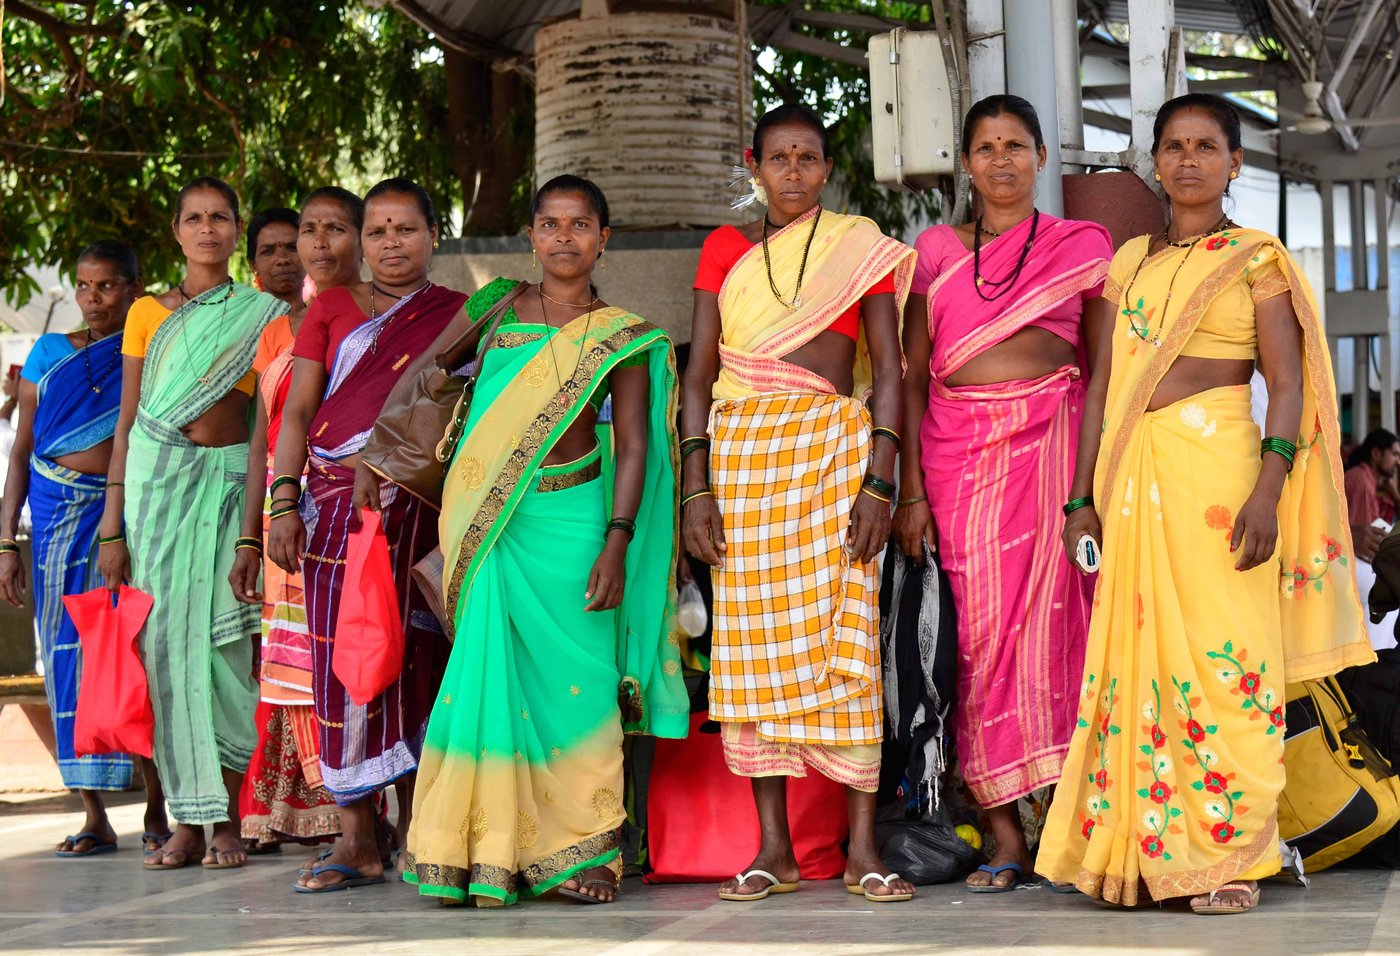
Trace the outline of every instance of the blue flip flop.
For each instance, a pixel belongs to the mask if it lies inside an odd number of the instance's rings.
[[[68,850],[55,850],[55,856],[62,858],[81,858],[114,852],[119,848],[115,841],[105,841],[98,833],[86,831],[73,836],[66,836],[64,841],[74,845],[83,840],[93,840],[93,846],[86,851]]]
[[[327,872],[335,872],[341,874],[347,878],[334,885],[318,888],[312,888],[302,885],[295,885],[294,889],[296,893],[309,894],[332,892],[362,886],[386,883],[385,877],[381,874],[376,876],[366,877],[358,870],[345,864],[327,864],[313,867],[310,874],[313,879]]]
[[[1000,886],[993,883],[985,886],[966,886],[967,892],[984,894],[1009,892],[1015,889],[1019,884],[1025,880],[1023,868],[1020,864],[1012,862],[994,868],[988,865],[980,865],[976,871],[988,873],[993,881],[1002,872],[1011,871],[1015,877],[1012,882],[1004,886]]]

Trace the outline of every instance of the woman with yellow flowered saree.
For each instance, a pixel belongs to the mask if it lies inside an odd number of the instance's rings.
[[[606,199],[592,182],[566,175],[543,185],[534,203],[530,236],[545,276],[515,296],[483,358],[464,437],[446,476],[441,520],[445,605],[454,620],[455,644],[427,729],[409,839],[404,879],[444,901],[500,905],[555,889],[586,903],[610,902],[617,894],[624,730],[677,738],[686,735],[689,708],[671,635],[675,589],[675,375],[672,349],[665,333],[627,311],[601,303],[589,279],[609,234]],[[499,278],[474,295],[466,307],[473,320],[482,317],[518,284]],[[599,407],[611,395],[614,454],[604,453],[598,434]]]
[[[1222,212],[1222,200],[1242,161],[1239,115],[1220,97],[1193,93],[1164,104],[1154,126],[1153,163],[1173,208],[1166,233],[1133,239],[1115,255],[1103,297],[1118,315],[1100,315],[1091,384],[1063,542],[1071,555],[1085,534],[1102,544],[1102,562],[1090,628],[1078,721],[1041,843],[1038,871],[1106,902],[1129,906],[1182,897],[1199,913],[1241,913],[1258,904],[1257,881],[1280,870],[1276,808],[1284,783],[1283,686],[1373,659],[1351,570],[1332,373],[1317,306],[1297,265],[1274,236],[1235,226]],[[1249,380],[1257,362],[1269,388],[1263,440],[1251,416]]]

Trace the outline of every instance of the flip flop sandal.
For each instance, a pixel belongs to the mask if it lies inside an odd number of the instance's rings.
[[[999,874],[1009,871],[1013,873],[1014,879],[1006,885],[997,885],[993,881],[984,886],[966,885],[965,889],[970,893],[985,894],[1009,892],[1017,888],[1019,884],[1025,881],[1024,872],[1022,865],[1012,862],[994,868],[988,865],[980,865],[976,871],[990,874],[990,880],[994,881]]]
[[[152,831],[147,831],[142,834],[143,848],[145,853],[150,854],[155,852],[163,847],[173,834],[169,832],[162,834],[158,834]]]
[[[857,884],[846,884],[847,892],[853,895],[862,895],[870,902],[894,902],[907,901],[913,898],[913,893],[892,893],[884,895],[873,895],[864,887],[867,882],[874,880],[888,888],[892,882],[901,878],[897,872],[882,877],[879,873],[871,872],[860,878]]]
[[[215,847],[211,847],[206,850],[205,857],[201,862],[203,868],[209,870],[240,868],[246,865],[247,859],[235,862],[224,862],[222,858],[226,855],[236,853],[241,849],[246,853],[246,849],[242,848],[221,850]],[[215,856],[212,864],[207,858],[211,849]]]
[[[186,850],[178,849],[168,851],[169,855],[178,856],[179,862],[168,864],[164,862],[167,852],[163,849],[155,852],[160,854],[156,858],[154,853],[148,856],[144,862],[145,867],[150,869],[173,870],[184,868],[189,864],[193,854]],[[154,856],[158,862],[151,862]]]
[[[563,896],[588,904],[600,904],[614,902],[620,897],[620,886],[617,881],[594,878],[581,881],[579,890],[572,890],[562,886],[558,887],[558,892]],[[581,888],[593,885],[611,887],[614,891],[614,897],[610,900],[606,900],[583,893]]]
[[[1190,906],[1193,912],[1202,915],[1236,915],[1248,912],[1258,906],[1261,891],[1256,887],[1252,889],[1243,883],[1233,882],[1225,884],[1209,892],[1206,904]],[[1217,895],[1226,892],[1243,892],[1249,894],[1250,905],[1246,907],[1232,906],[1217,902]]]
[[[324,849],[317,854],[314,860],[304,863],[300,870],[300,874],[309,877],[316,866],[329,858],[333,852],[333,847]]]
[[[114,852],[119,848],[116,841],[105,841],[98,833],[86,831],[73,836],[65,836],[65,842],[75,847],[75,849],[67,850],[55,850],[55,856],[62,858],[80,858]],[[84,840],[90,840],[94,844],[87,850],[80,851],[76,849],[76,844]]]
[[[757,893],[719,892],[719,899],[727,901],[749,902],[761,900],[772,894],[782,894],[796,892],[800,886],[800,880],[791,882],[782,882],[776,876],[762,869],[753,869],[745,873],[736,874],[736,879],[741,886],[754,876],[764,878],[769,884]]]
[[[312,894],[332,892],[363,886],[386,883],[385,878],[382,874],[368,877],[355,868],[342,864],[327,864],[313,867],[310,877],[319,878],[323,873],[334,872],[344,875],[345,879],[333,885],[319,888],[313,888],[296,884],[293,888],[295,892],[303,894]]]
[[[1072,883],[1068,883],[1060,884],[1050,880],[1044,880],[1044,885],[1052,892],[1060,894],[1070,895],[1079,894],[1080,890]]]

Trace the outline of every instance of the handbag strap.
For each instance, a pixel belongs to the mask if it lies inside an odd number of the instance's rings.
[[[492,342],[507,309],[529,286],[528,281],[521,281],[501,298],[476,322],[461,335],[454,344],[436,357],[436,364],[440,367],[452,371],[461,366],[468,341],[473,334],[478,332],[489,323],[490,326],[485,335],[479,339],[475,352],[476,368],[480,369],[480,362]]]

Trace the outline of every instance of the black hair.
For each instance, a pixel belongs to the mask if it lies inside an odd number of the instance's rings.
[[[1373,452],[1379,450],[1387,450],[1393,448],[1400,439],[1396,434],[1383,428],[1377,428],[1368,433],[1360,444],[1352,451],[1347,460],[1346,467],[1350,468],[1370,461]]]
[[[123,278],[133,283],[140,278],[140,268],[138,256],[132,247],[124,242],[112,239],[104,239],[87,246],[80,254],[77,260],[78,264],[86,260],[98,260],[112,264]]]
[[[175,214],[173,219],[178,220],[183,211],[183,204],[188,194],[195,191],[204,190],[212,190],[220,193],[229,205],[236,221],[240,221],[239,208],[239,200],[236,192],[229,184],[218,178],[209,176],[200,176],[190,181],[181,189],[177,195]]]
[[[301,205],[302,215],[313,201],[324,199],[337,202],[343,205],[357,231],[361,229],[363,225],[365,200],[349,190],[339,186],[324,186],[314,190],[306,196]]]
[[[274,207],[260,211],[252,217],[247,227],[247,257],[250,263],[256,258],[257,239],[260,233],[267,225],[278,222],[290,225],[295,233],[299,228],[299,215],[293,210],[282,207]]]
[[[1242,149],[1241,119],[1238,112],[1228,100],[1215,93],[1187,93],[1167,101],[1159,108],[1154,121],[1151,152],[1154,156],[1158,151],[1162,134],[1167,123],[1176,113],[1188,108],[1198,108],[1210,114],[1225,134],[1229,150],[1233,152]]]
[[[407,195],[414,199],[430,228],[437,225],[438,221],[433,202],[427,190],[415,182],[404,177],[392,177],[381,181],[371,188],[364,197],[364,205],[385,194]]]
[[[823,159],[828,158],[831,152],[829,132],[816,112],[805,105],[798,103],[786,103],[766,112],[754,126],[752,148],[756,160],[761,159],[763,152],[763,137],[769,129],[780,125],[795,124],[806,125],[818,134],[821,141]]]
[[[1037,111],[1029,101],[1013,94],[997,94],[981,99],[970,108],[964,119],[961,134],[962,154],[969,156],[970,145],[978,125],[982,120],[1010,114],[1021,122],[1032,136],[1037,151],[1045,145]]]
[[[591,180],[571,174],[564,174],[552,178],[539,188],[532,200],[529,212],[532,223],[539,212],[544,198],[551,194],[570,192],[583,195],[599,220],[600,229],[609,228],[610,216],[608,203],[602,189]]]

